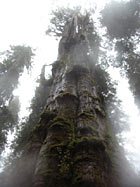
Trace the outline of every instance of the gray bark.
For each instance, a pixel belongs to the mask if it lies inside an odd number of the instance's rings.
[[[110,126],[100,98],[96,89],[96,84],[94,80],[94,72],[89,61],[88,50],[89,46],[85,30],[85,25],[86,19],[83,19],[83,25],[79,25],[78,18],[79,17],[75,16],[68,24],[59,45],[59,52],[57,61],[53,65],[52,71],[53,79],[53,83],[49,98],[48,97],[46,108],[41,115],[41,119],[39,125],[37,125],[28,145],[26,163],[28,164],[28,158],[34,157],[32,163],[31,161],[32,168],[30,172],[31,179],[30,183],[26,182],[19,183],[21,187],[31,187],[31,182],[32,180],[32,187],[103,187],[136,187],[134,180],[135,180],[135,176],[130,172],[128,164],[121,150],[116,142],[116,138],[110,132]],[[23,170],[27,171],[28,169]]]
[[[59,56],[58,61],[54,64],[53,71],[54,80],[49,99],[48,99],[45,113],[41,123],[45,126],[47,130],[45,139],[40,151],[38,161],[36,167],[33,186],[35,187],[72,186],[107,186],[109,179],[108,177],[110,161],[106,152],[105,141],[106,124],[105,113],[103,109],[102,104],[96,90],[96,86],[93,73],[90,68],[87,52],[88,52],[88,42],[85,37],[81,38],[80,37],[83,33],[76,32],[77,27],[76,23],[77,21],[75,16],[67,27],[66,33],[61,40],[59,46]],[[53,116],[51,119],[50,115]]]

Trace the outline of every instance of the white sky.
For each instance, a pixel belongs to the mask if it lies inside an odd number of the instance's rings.
[[[21,45],[23,44],[28,45],[36,49],[36,56],[34,62],[34,72],[30,75],[25,74],[21,77],[19,89],[15,91],[15,95],[20,95],[21,103],[22,101],[20,117],[23,117],[28,114],[27,105],[29,108],[29,102],[33,96],[34,92],[35,85],[36,85],[35,81],[40,73],[41,68],[43,64],[49,64],[56,60],[57,56],[57,46],[58,42],[53,38],[45,35],[45,31],[49,22],[49,14],[54,7],[59,6],[64,6],[68,5],[71,6],[80,4],[84,7],[90,7],[97,1],[89,0],[31,0],[0,0],[0,26],[1,24],[0,33],[0,51],[7,50],[10,45]],[[129,150],[133,150],[133,153],[138,156],[131,159],[137,159],[140,163],[140,157],[138,154],[138,150],[140,153],[140,139],[139,135],[140,129],[138,122],[140,121],[138,114],[138,110],[134,104],[134,101],[131,93],[129,90],[128,82],[125,80],[122,81],[117,71],[112,74],[113,79],[119,79],[120,83],[118,87],[118,96],[122,101],[123,106],[129,116],[131,120],[131,129],[130,133],[123,135],[127,139],[132,139],[132,143],[125,143],[125,147]],[[107,2],[110,0],[98,0],[98,5],[103,6],[105,2]],[[48,68],[48,73],[50,73],[50,68]]]
[[[121,133],[120,136],[124,141],[123,145],[125,149],[127,155],[128,161],[129,159],[132,164],[133,162],[133,165],[137,172],[139,170],[140,172],[140,134],[140,116],[139,111],[136,105],[135,105],[133,96],[129,89],[129,87],[128,80],[123,77],[121,77],[119,70],[120,69],[116,69],[110,68],[109,70],[111,78],[115,81],[118,80],[117,93],[118,98],[122,101],[122,108],[126,115],[127,114],[129,118],[130,127],[129,125],[130,130],[126,131]]]

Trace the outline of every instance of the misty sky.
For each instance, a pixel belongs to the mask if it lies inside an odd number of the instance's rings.
[[[20,79],[20,84],[19,88],[15,92],[15,94],[20,96],[21,102],[21,109],[20,118],[29,113],[26,107],[29,107],[29,102],[33,96],[36,84],[35,80],[36,80],[40,73],[41,68],[43,64],[49,64],[56,60],[57,56],[57,47],[58,41],[51,37],[45,35],[45,31],[49,23],[50,13],[53,8],[57,6],[64,6],[68,5],[71,6],[80,4],[81,5],[88,8],[94,5],[94,1],[92,0],[86,1],[88,0],[0,0],[0,22],[1,26],[0,33],[0,51],[7,50],[9,47],[9,45],[28,45],[34,48],[36,56],[34,60],[34,66],[33,71],[30,76],[25,72],[23,76]],[[118,97],[123,100],[122,104],[125,111],[129,116],[131,121],[131,128],[130,126],[131,133],[123,134],[126,140],[125,146],[127,150],[132,151],[136,156],[132,158],[140,162],[140,138],[138,133],[140,132],[139,123],[140,119],[138,115],[138,110],[134,104],[134,100],[131,93],[128,88],[129,86],[127,80],[124,79],[122,80],[118,72],[114,70],[111,76],[115,79],[119,79],[120,83],[118,87]],[[98,0],[98,5],[103,6],[105,2],[107,2],[110,0]],[[48,67],[47,71],[48,75],[51,71],[51,67]],[[128,139],[132,141],[128,142]]]

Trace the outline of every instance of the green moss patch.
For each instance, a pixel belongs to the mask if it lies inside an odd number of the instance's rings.
[[[84,111],[78,114],[79,119],[80,118],[84,118],[95,119],[95,116],[92,111],[86,110],[84,110]]]
[[[80,137],[82,138],[78,138],[75,143],[76,144],[75,146],[75,150],[81,151],[83,150],[89,152],[90,150],[93,151],[91,150],[96,151],[105,151],[105,145],[103,140],[97,137]]]
[[[77,96],[76,95],[71,93],[72,92],[66,91],[61,92],[58,96],[58,98],[69,97],[77,98]]]
[[[104,113],[103,108],[102,110],[100,106],[96,106],[95,109],[96,113],[103,117],[105,117],[105,111]]]
[[[85,135],[90,136],[97,136],[98,137],[99,136],[98,132],[94,127],[87,125],[86,126],[77,128],[76,131],[76,132],[78,135],[79,136],[87,136]]]
[[[44,119],[48,121],[53,119],[56,115],[53,111],[48,110],[44,110],[41,114],[40,116],[42,120],[43,119]]]
[[[48,130],[53,131],[57,130],[58,129],[64,130],[66,132],[70,133],[74,135],[74,126],[72,122],[70,121],[71,120],[63,116],[58,116],[56,117],[52,120],[50,122],[48,126],[49,126]]]
[[[101,102],[101,100],[99,96],[98,97],[91,94],[91,93],[86,90],[84,90],[83,93],[87,95],[89,97],[93,99],[94,102],[94,100],[97,101]]]

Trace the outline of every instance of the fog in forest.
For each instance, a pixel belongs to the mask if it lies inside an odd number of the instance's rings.
[[[1,187],[10,186],[5,179],[8,175],[8,171],[16,170],[16,167],[22,167],[26,164],[31,163],[31,168],[33,160],[30,156],[20,163],[20,157],[24,152],[31,134],[34,130],[39,122],[40,116],[45,108],[53,82],[53,75],[52,68],[58,59],[59,44],[61,37],[60,31],[64,30],[64,26],[70,19],[71,9],[74,10],[73,15],[80,15],[90,12],[90,20],[94,25],[92,33],[94,37],[94,42],[89,43],[87,55],[90,62],[90,66],[94,67],[93,75],[97,84],[97,90],[100,95],[108,121],[111,125],[111,129],[113,134],[124,153],[130,165],[129,169],[133,175],[139,176],[140,172],[140,124],[139,126],[140,117],[139,113],[140,109],[140,91],[139,86],[140,64],[139,66],[140,58],[139,44],[140,36],[140,2],[137,0],[116,1],[100,0],[96,2],[89,0],[66,1],[62,0],[37,1],[29,0],[31,1],[6,0],[1,3],[0,20],[1,18],[0,45],[0,111],[1,115],[0,126],[0,148],[1,160],[0,169],[1,173],[0,178],[0,183],[3,183]],[[77,58],[82,59],[83,57],[78,56],[80,50],[85,50],[78,46],[75,52]],[[65,20],[61,16],[66,13],[69,18]],[[55,27],[59,30],[55,33]],[[136,177],[136,183],[140,184]],[[52,11],[56,12],[53,16]],[[52,18],[55,14],[56,19]],[[61,24],[58,20],[62,20]]]

